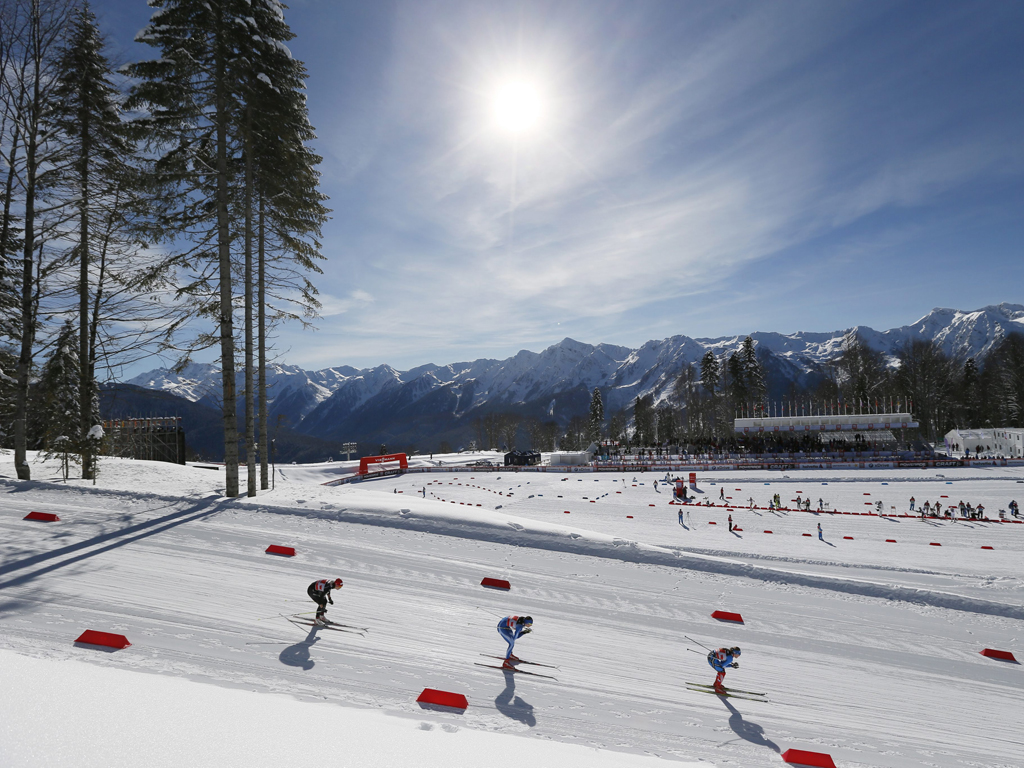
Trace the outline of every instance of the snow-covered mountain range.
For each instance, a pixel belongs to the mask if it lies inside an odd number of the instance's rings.
[[[427,364],[404,372],[385,365],[360,370],[343,365],[310,372],[293,365],[273,364],[268,369],[271,417],[283,416],[298,432],[329,440],[359,440],[403,444],[441,435],[464,436],[473,417],[491,411],[514,410],[520,414],[563,421],[586,410],[593,387],[602,388],[607,413],[628,406],[637,395],[652,394],[657,402],[670,396],[674,381],[687,364],[696,364],[709,348],[724,357],[739,348],[744,337],[696,338],[679,335],[649,342],[636,349],[606,344],[590,345],[567,338],[538,353],[525,350],[506,360],[485,359],[442,365]],[[856,333],[868,344],[891,358],[902,345],[914,339],[935,339],[948,354],[963,358],[983,356],[1010,331],[1024,331],[1024,305],[1006,303],[973,311],[936,309],[913,324],[880,332],[865,326],[829,333],[751,333],[767,373],[770,396],[782,397],[792,382],[805,385],[821,374],[822,366],[840,352],[845,341]],[[136,377],[127,383],[179,395],[189,400],[216,406],[220,390],[220,369],[213,364],[195,364],[178,373],[161,368]]]

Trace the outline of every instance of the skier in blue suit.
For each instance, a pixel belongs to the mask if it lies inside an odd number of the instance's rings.
[[[498,632],[508,644],[507,655],[501,667],[514,670],[513,662],[520,660],[513,653],[514,643],[519,637],[532,631],[533,618],[529,616],[505,616],[497,625]]]
[[[738,646],[729,648],[721,648],[716,651],[710,651],[707,658],[709,664],[718,673],[713,686],[717,689],[723,689],[723,683],[727,668],[738,668],[739,664],[733,659],[741,655],[741,650]]]

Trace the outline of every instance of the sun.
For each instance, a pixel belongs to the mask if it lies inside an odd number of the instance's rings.
[[[497,87],[492,98],[492,112],[495,123],[499,129],[510,134],[521,135],[534,130],[540,123],[543,111],[543,100],[539,89],[533,84],[523,81],[508,81]]]

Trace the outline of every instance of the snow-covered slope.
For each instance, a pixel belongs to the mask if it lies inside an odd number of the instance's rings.
[[[0,703],[0,765],[257,765],[432,766],[488,765],[521,756],[534,765],[653,766],[657,760],[755,768],[778,766],[787,748],[829,753],[840,768],[1021,767],[1024,743],[1018,723],[1024,695],[1020,666],[980,656],[982,647],[1022,653],[1024,525],[733,510],[742,532],[726,530],[726,508],[694,508],[685,528],[649,474],[556,475],[549,473],[409,475],[336,488],[319,484],[339,472],[337,464],[279,467],[275,491],[228,501],[218,494],[219,471],[107,459],[97,485],[59,482],[59,462],[34,462],[34,483],[15,482],[11,456],[0,456],[0,667],[6,687]],[[903,469],[844,476],[826,472],[700,475],[706,496],[823,493],[839,507],[863,504],[864,492],[903,504],[910,495],[963,497],[997,507],[1019,486],[1020,468],[951,469],[944,478]],[[551,680],[482,667],[505,650],[494,625],[509,613],[534,616],[534,632],[515,644],[518,656],[554,666]],[[741,667],[728,672],[727,686],[768,693],[766,703],[689,691],[685,683],[712,679],[702,646],[741,645]],[[329,575],[345,579],[327,614],[353,631],[318,630],[297,623],[312,607],[305,586]],[[414,698],[426,687],[465,693],[471,706],[463,713],[419,707]],[[73,642],[84,629],[126,634],[132,646],[112,654]],[[33,523],[20,519],[31,510],[58,513],[59,523]],[[511,580],[510,592],[481,589],[484,575]],[[295,558],[265,555],[267,544],[294,546]],[[716,622],[714,610],[739,611],[744,624]],[[823,521],[824,541],[801,535]],[[589,763],[564,745],[594,751]]]

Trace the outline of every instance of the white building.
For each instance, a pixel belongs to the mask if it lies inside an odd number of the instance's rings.
[[[944,436],[946,451],[952,455],[964,455],[965,450],[969,450],[970,454],[975,455],[985,454],[1010,458],[1024,458],[1024,428],[993,428],[991,429],[953,429]]]

